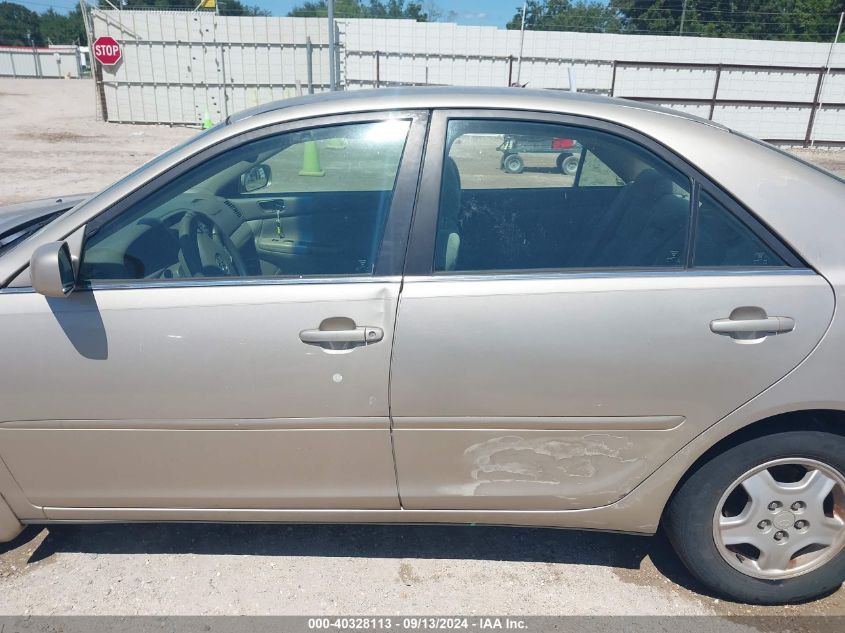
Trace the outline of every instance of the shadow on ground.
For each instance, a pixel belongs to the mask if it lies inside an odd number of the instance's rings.
[[[50,526],[41,541],[43,527],[30,526],[13,542],[0,546],[0,554],[41,540],[26,562],[33,563],[48,559],[56,553],[236,555],[389,558],[429,558],[536,562],[602,566],[640,572],[624,574],[628,581],[637,582],[641,572],[645,584],[650,560],[660,573],[681,586],[699,593],[709,593],[693,579],[676,558],[663,535],[653,537],[570,530],[485,526],[343,525],[196,524],[115,524]]]

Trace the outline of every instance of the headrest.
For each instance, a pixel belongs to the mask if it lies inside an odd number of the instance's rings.
[[[653,169],[645,169],[637,176],[631,185],[630,194],[642,198],[653,200],[665,195],[671,194],[673,189],[672,180]]]
[[[454,159],[447,155],[444,160],[444,171],[443,175],[444,181],[444,189],[447,188],[453,190],[460,190],[461,188],[460,174]]]
[[[455,162],[451,157],[446,156],[444,160],[443,173],[443,180],[441,188],[441,197],[440,204],[439,225],[440,229],[453,231],[456,223],[460,212],[461,194],[461,183],[459,171]]]

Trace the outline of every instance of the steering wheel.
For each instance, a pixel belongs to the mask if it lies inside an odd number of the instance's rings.
[[[192,276],[216,277],[227,276],[244,276],[248,274],[244,263],[235,245],[217,223],[206,214],[195,211],[186,211],[179,223],[178,230],[180,249],[180,261]]]

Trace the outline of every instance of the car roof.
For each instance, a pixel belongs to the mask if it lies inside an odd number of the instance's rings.
[[[573,107],[594,104],[603,108],[614,107],[655,113],[685,119],[721,129],[728,129],[721,124],[676,110],[632,100],[609,97],[598,94],[551,90],[499,87],[389,87],[387,88],[325,92],[273,101],[233,114],[227,118],[226,123],[235,123],[259,115],[319,104],[324,113],[339,114],[366,111],[392,109],[471,108],[531,110],[567,113]]]

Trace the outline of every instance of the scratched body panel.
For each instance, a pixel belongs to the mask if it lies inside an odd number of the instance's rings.
[[[403,503],[405,507],[423,509],[465,509],[564,510],[605,505],[609,496],[621,497],[632,482],[641,481],[653,468],[652,461],[640,453],[645,442],[657,453],[666,452],[675,442],[669,432],[649,431],[637,433],[618,431],[553,431],[466,430],[454,429],[449,431],[421,430],[402,430],[394,433]]]
[[[609,277],[567,274],[508,279],[461,276],[407,280],[400,304],[392,370],[391,397],[397,470],[403,507],[410,509],[504,509],[539,510],[588,508],[612,503],[622,498],[690,440],[784,376],[811,352],[830,324],[834,299],[830,286],[817,275],[631,275]],[[708,323],[742,304],[769,306],[773,314],[794,313],[802,328],[759,344],[738,344],[729,337],[715,337]]]

